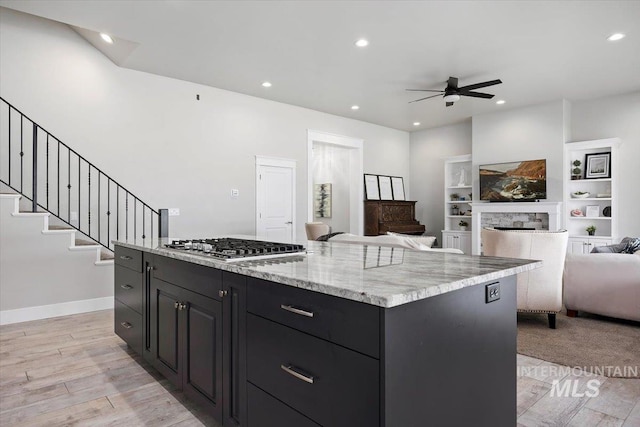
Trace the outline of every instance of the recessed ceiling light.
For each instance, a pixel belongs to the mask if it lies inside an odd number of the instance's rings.
[[[358,110],[360,107],[357,105],[352,105],[351,108],[353,110]]]
[[[358,47],[365,47],[369,45],[369,41],[365,39],[360,39],[356,41],[355,44]]]
[[[107,43],[112,44],[113,44],[113,40],[111,36],[105,33],[100,33],[101,38]]]
[[[272,86],[272,84],[270,82],[266,81],[262,83],[262,86],[266,88],[268,88]]]
[[[418,126],[422,123],[418,122],[414,122],[413,124],[414,126]]]
[[[505,104],[506,101],[504,100],[499,100],[495,102],[497,103],[496,104],[500,105]]]
[[[623,39],[625,36],[625,34],[620,33],[616,33],[614,34],[613,34],[606,39],[609,41],[617,41]]]

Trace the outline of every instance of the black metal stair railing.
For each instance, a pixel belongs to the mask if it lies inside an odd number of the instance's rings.
[[[108,249],[113,250],[112,240],[141,241],[153,237],[155,231],[158,237],[168,237],[168,210],[152,208],[67,145],[62,142],[0,96],[0,181],[32,202],[31,211],[36,213],[40,207],[54,215],[62,221]]]

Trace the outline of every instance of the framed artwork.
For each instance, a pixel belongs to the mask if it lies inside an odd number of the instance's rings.
[[[365,191],[365,200],[380,200],[380,193],[378,179],[377,175],[366,174],[364,175]]]
[[[378,176],[379,187],[380,193],[380,200],[393,200],[393,193],[391,181],[391,176]]]
[[[600,215],[600,206],[596,205],[589,205],[587,206],[586,207],[586,217],[599,217]]]
[[[404,189],[403,178],[401,177],[391,177],[391,181],[393,194],[393,200],[400,200],[404,201],[405,199],[405,194]]]
[[[610,167],[611,165],[611,153],[609,152],[602,153],[586,154],[585,157],[585,179],[611,178],[611,173]]]
[[[316,184],[314,190],[314,210],[315,218],[331,218],[331,205],[332,183],[326,183],[324,184]]]

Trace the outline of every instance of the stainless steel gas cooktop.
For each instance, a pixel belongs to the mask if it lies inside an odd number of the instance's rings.
[[[304,246],[297,244],[279,243],[254,240],[231,238],[212,238],[208,239],[171,240],[172,242],[164,245],[166,248],[194,253],[226,261],[236,261],[264,259],[305,254],[306,250]]]

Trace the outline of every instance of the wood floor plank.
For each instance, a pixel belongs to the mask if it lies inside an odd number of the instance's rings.
[[[519,417],[521,415],[545,395],[547,394],[551,387],[551,385],[542,381],[540,381],[524,376],[517,379],[517,413]]]
[[[32,390],[25,390],[24,392],[7,396],[3,396],[0,400],[0,413],[2,413],[19,407],[28,406],[37,402],[45,401],[57,396],[64,395],[69,393],[63,382],[62,384],[56,384],[43,387]]]
[[[571,419],[567,427],[621,427],[624,421],[621,419],[584,407]]]
[[[66,426],[87,424],[90,425],[93,419],[101,417],[108,416],[114,410],[109,401],[105,396],[97,399],[71,406],[63,409],[47,412],[24,421],[14,424],[15,427],[49,427]]]
[[[589,408],[620,419],[626,419],[631,413],[640,398],[640,380],[634,379],[609,378],[599,389],[599,394],[597,399],[592,399],[585,405]]]

